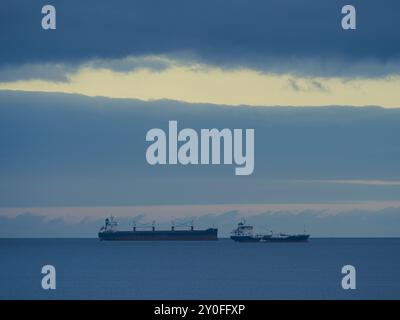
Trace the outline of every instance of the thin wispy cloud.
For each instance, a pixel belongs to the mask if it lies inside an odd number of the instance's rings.
[[[400,186],[400,180],[296,180],[297,182],[308,183],[324,183],[343,184],[366,185],[379,186]]]
[[[312,92],[312,91],[316,92],[320,91],[321,92],[326,92],[326,93],[330,91],[328,87],[322,83],[323,80],[307,79],[303,79],[289,78],[287,82],[290,89],[294,91],[301,92]]]

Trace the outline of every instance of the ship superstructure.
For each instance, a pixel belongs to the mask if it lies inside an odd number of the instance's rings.
[[[258,242],[262,240],[263,236],[261,235],[254,235],[253,232],[253,226],[247,225],[246,224],[244,220],[238,223],[238,227],[232,231],[231,235],[231,239],[238,242]]]

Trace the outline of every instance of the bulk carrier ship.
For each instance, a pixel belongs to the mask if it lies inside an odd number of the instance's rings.
[[[177,241],[213,241],[218,240],[217,234],[219,229],[214,228],[210,228],[203,230],[195,230],[192,224],[189,230],[176,230],[173,225],[170,230],[156,230],[154,224],[153,225],[151,230],[137,230],[136,224],[133,228],[133,230],[121,231],[117,231],[117,223],[113,217],[105,219],[105,225],[99,230],[98,236],[100,240],[111,241],[166,241],[170,240]]]

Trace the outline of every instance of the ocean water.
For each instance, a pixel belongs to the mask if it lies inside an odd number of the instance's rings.
[[[101,242],[96,239],[0,239],[0,299],[7,299],[400,299],[400,239],[312,239],[307,243],[236,243],[227,238],[214,242]],[[341,267],[349,263],[356,268],[356,290],[344,290],[341,286]],[[56,267],[56,290],[43,290],[41,286],[41,267],[48,264]]]

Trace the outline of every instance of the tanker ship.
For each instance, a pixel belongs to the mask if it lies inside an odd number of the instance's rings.
[[[241,221],[243,222],[238,223],[238,227],[232,231],[231,235],[231,239],[237,242],[305,242],[309,239],[310,235],[305,233],[301,234],[291,234],[281,233],[275,234],[271,232],[271,234],[253,234],[253,226],[249,225],[246,225],[245,221]]]
[[[219,229],[214,228],[210,228],[202,230],[195,230],[192,224],[189,230],[175,230],[175,226],[173,224],[170,230],[156,230],[153,223],[151,230],[138,230],[135,224],[132,230],[120,231],[116,230],[118,224],[114,218],[110,216],[110,218],[105,219],[105,225],[100,230],[98,234],[99,239],[103,241],[176,241],[213,241],[218,240],[217,234]]]

